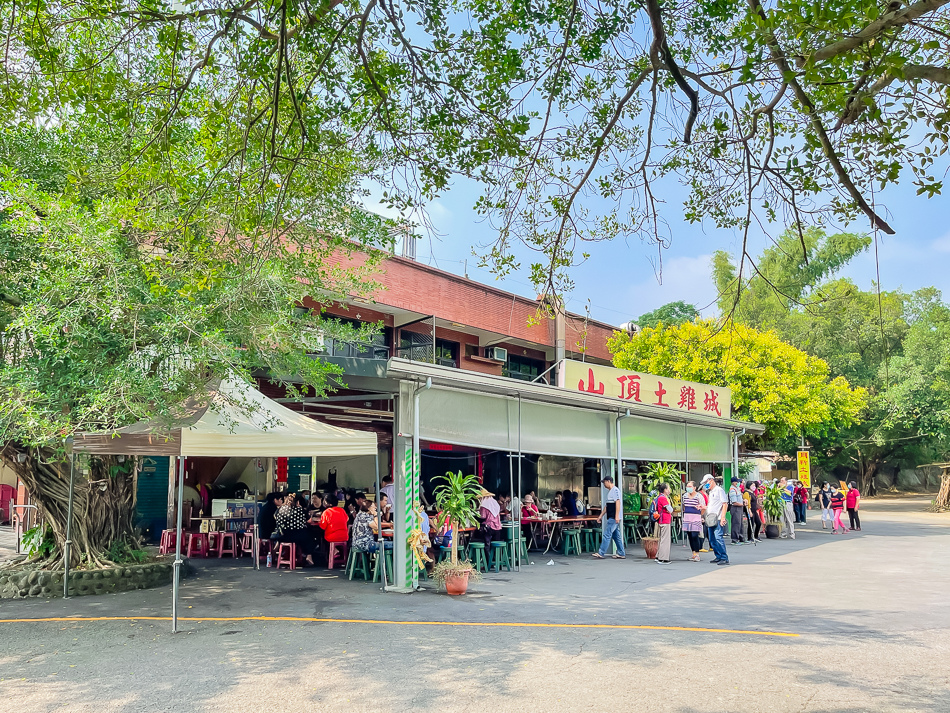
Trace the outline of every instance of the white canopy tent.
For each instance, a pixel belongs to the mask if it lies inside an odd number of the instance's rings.
[[[249,384],[233,380],[225,380],[214,386],[203,400],[193,399],[183,405],[181,413],[172,424],[156,420],[142,422],[110,432],[77,434],[73,439],[72,454],[82,452],[97,455],[164,455],[178,458],[178,500],[176,534],[176,554],[173,585],[173,631],[177,631],[177,611],[182,539],[182,502],[185,458],[206,456],[219,457],[303,457],[371,455],[377,458],[376,476],[378,493],[379,487],[377,437],[375,433],[341,428],[314,420],[273,401]],[[68,572],[69,554],[67,548],[66,557],[65,589],[68,597]],[[71,523],[72,481],[71,475],[68,523]],[[70,544],[67,530],[66,547]]]

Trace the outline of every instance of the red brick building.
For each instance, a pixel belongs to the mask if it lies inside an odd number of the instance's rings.
[[[610,364],[607,340],[617,328],[607,324],[568,313],[553,317],[540,301],[527,298],[398,256],[385,259],[373,279],[382,287],[370,295],[323,306],[327,315],[355,322],[381,324],[384,328],[373,344],[362,345],[325,343],[327,355],[372,358],[400,357],[473,371],[525,380],[550,381],[549,369],[561,358],[585,360],[600,364]],[[356,256],[345,263],[354,266],[363,266],[365,258]],[[308,301],[305,306],[319,308],[318,302]]]

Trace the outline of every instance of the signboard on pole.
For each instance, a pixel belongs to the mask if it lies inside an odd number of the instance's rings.
[[[798,472],[797,480],[800,480],[805,488],[811,488],[810,473],[810,452],[807,450],[799,450],[797,454]]]
[[[731,392],[729,388],[691,382],[571,360],[560,361],[558,372],[559,386],[564,389],[597,395],[627,403],[638,403],[672,411],[693,412],[716,418],[729,419],[731,415]]]

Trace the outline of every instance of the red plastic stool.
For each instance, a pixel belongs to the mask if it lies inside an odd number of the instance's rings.
[[[175,551],[176,547],[176,530],[171,530],[165,529],[162,533],[160,541],[159,554],[162,555],[169,554]]]
[[[186,556],[190,558],[199,556],[202,557],[208,557],[210,546],[208,533],[185,533],[187,545]]]
[[[241,556],[247,555],[253,558],[253,534],[250,532],[242,532],[240,539],[240,544],[238,554]]]
[[[347,563],[349,546],[347,542],[329,542],[328,565],[328,569],[333,569],[339,556],[339,563],[345,565],[346,561]]]
[[[296,545],[293,543],[279,543],[277,550],[277,557],[275,569],[279,569],[281,565],[288,565],[291,570],[296,569]]]
[[[233,558],[238,558],[238,553],[235,534],[234,532],[220,532],[218,539],[218,558],[222,558],[224,554],[228,554]]]

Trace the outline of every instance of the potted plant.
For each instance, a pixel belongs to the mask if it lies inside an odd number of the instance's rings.
[[[451,595],[461,595],[466,592],[469,582],[478,582],[480,574],[468,560],[459,560],[458,551],[459,527],[472,527],[477,523],[478,511],[478,503],[481,491],[481,486],[475,475],[463,475],[461,471],[457,474],[450,471],[435,479],[446,481],[435,490],[435,500],[439,511],[437,522],[440,528],[447,523],[452,528],[451,555],[450,559],[438,562],[434,568],[432,574],[434,580],[445,587],[446,592]]]
[[[765,493],[763,500],[763,510],[767,518],[766,529],[766,537],[769,539],[775,539],[779,537],[779,528],[784,509],[784,504],[781,492],[777,482],[772,482],[766,486]]]
[[[669,486],[671,494],[678,496],[682,488],[682,477],[685,473],[679,470],[677,466],[671,463],[662,462],[649,464],[641,478],[645,490],[649,493],[650,501],[657,497],[658,486],[664,483]],[[659,545],[659,539],[657,531],[657,523],[651,521],[650,526],[651,535],[642,537],[641,542],[647,559],[656,559]]]

